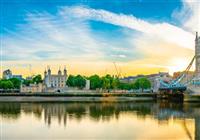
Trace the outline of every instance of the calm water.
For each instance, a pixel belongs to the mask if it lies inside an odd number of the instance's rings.
[[[12,139],[17,140],[26,139],[24,140],[33,139],[58,139],[56,140],[65,139],[123,139],[121,140],[130,139],[136,140],[151,139],[171,139],[169,140],[178,139],[182,140],[185,139],[193,139],[200,140],[200,104],[182,104],[160,103],[0,103],[1,135],[0,139],[3,140]]]

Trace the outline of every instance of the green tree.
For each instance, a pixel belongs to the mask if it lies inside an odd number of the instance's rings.
[[[133,89],[133,84],[131,83],[121,83],[120,81],[119,85],[119,89],[125,90],[129,90]]]
[[[1,80],[0,83],[0,89],[13,89],[14,87],[13,83],[9,80]]]
[[[89,77],[90,83],[90,89],[93,89],[94,90],[98,88],[102,88],[102,82],[101,78],[97,75],[93,75]]]
[[[151,82],[145,77],[141,77],[143,78],[139,78],[135,81],[134,85],[136,89],[142,89],[142,93],[144,90],[145,89],[151,88]]]
[[[75,86],[81,89],[85,87],[86,83],[86,81],[84,77],[80,75],[77,75],[74,80]]]
[[[110,83],[110,79],[106,77],[103,77],[102,80],[102,88],[105,89],[110,89],[111,85]]]
[[[112,78],[111,83],[112,90],[113,89],[117,89],[119,86],[120,82],[118,78]]]
[[[38,75],[32,76],[34,77],[30,80],[26,80],[28,79],[23,80],[22,84],[27,85],[25,86],[29,86],[31,84],[36,84],[34,83],[38,84],[43,82],[42,77],[39,73]]]
[[[66,82],[67,86],[71,87],[75,87],[75,76],[71,75],[70,74]]]
[[[21,80],[20,80],[16,78],[12,78],[8,80],[11,81],[13,84],[15,89],[19,89],[21,84]]]
[[[23,80],[22,84],[27,85],[25,86],[29,86],[32,82],[33,84],[32,80]]]
[[[32,80],[32,83],[34,83],[38,84],[43,82],[42,77],[39,73],[38,75],[34,76]]]

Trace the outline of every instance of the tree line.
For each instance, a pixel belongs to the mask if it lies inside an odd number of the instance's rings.
[[[16,78],[5,79],[1,79],[0,82],[0,89],[20,89],[21,84],[23,84],[27,86],[29,86],[31,84],[37,83],[35,84],[41,83],[43,82],[42,78],[40,74],[33,76],[32,79],[29,80],[25,79],[21,80]]]
[[[101,89],[110,90],[118,89],[122,90],[141,89],[142,91],[145,89],[150,89],[151,87],[151,82],[145,77],[139,78],[137,79],[133,82],[129,83],[121,82],[119,78],[115,76],[112,76],[108,74],[106,75],[101,77],[98,75],[93,75],[89,77],[87,77],[79,75],[69,75],[68,80],[67,78],[66,85],[69,87],[75,87],[81,89],[83,89],[86,85],[86,80],[89,80],[90,82],[90,89],[93,90]],[[36,75],[29,80],[26,79],[22,80],[22,81],[16,78],[6,79],[1,79],[0,82],[0,89],[19,89],[21,84],[28,86],[31,84],[36,84],[41,83],[43,82],[42,78],[40,74]]]
[[[66,82],[66,85],[70,87],[76,87],[80,89],[82,89],[84,88],[86,84],[86,80],[89,80],[90,82],[90,88],[91,90],[102,89],[110,90],[111,89],[131,90],[132,89],[141,89],[142,91],[145,89],[150,89],[151,87],[151,82],[145,77],[139,78],[137,79],[133,82],[129,83],[121,82],[119,78],[108,74],[106,75],[101,77],[97,75],[93,75],[89,77],[85,77],[80,75],[73,76],[75,75],[69,75],[69,76]]]

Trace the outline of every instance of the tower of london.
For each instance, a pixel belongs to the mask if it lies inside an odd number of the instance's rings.
[[[47,71],[45,69],[44,76],[44,82],[47,88],[62,88],[66,87],[67,74],[67,70],[64,68],[63,75],[60,69],[58,70],[58,74],[53,74],[52,75],[51,70],[49,67]]]

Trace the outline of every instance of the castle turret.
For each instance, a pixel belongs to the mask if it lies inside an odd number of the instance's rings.
[[[59,67],[58,74],[58,75],[62,75],[62,73]]]
[[[44,78],[47,74],[46,68],[44,72]]]
[[[60,69],[58,72],[58,75],[62,75],[62,73]]]
[[[64,76],[67,76],[67,71],[65,66],[64,71]]]
[[[51,75],[51,71],[49,67],[48,69],[48,73],[49,77]]]

